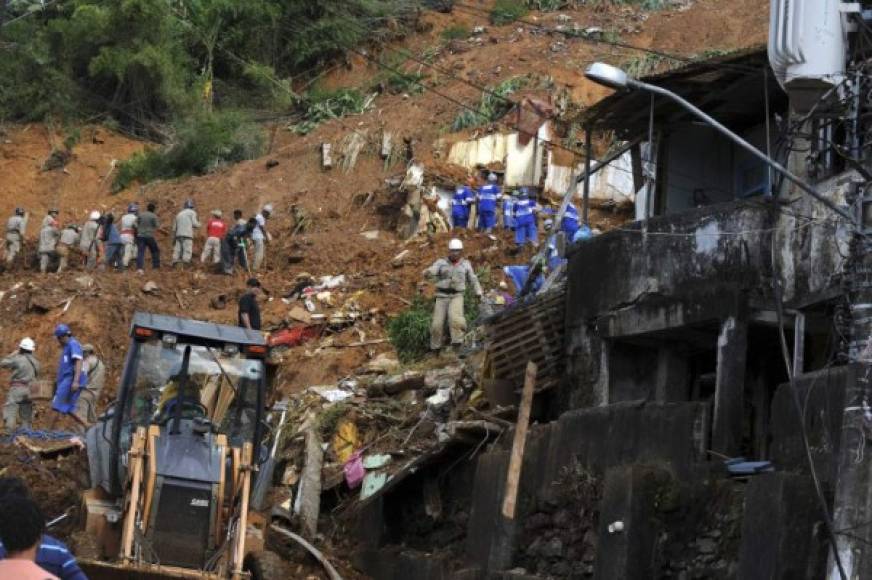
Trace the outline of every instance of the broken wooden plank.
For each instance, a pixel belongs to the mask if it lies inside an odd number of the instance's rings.
[[[333,167],[332,154],[332,145],[325,142],[321,144],[321,161],[322,169],[330,169]]]
[[[515,516],[519,486],[531,409],[536,381],[537,367],[535,363],[529,362],[527,367],[523,392],[514,434],[509,466],[507,473],[502,511],[502,515],[509,520],[514,520]]]
[[[317,427],[311,425],[306,431],[305,445],[306,449],[305,463],[301,479],[301,486],[299,491],[295,508],[301,519],[303,532],[306,537],[312,538],[316,536],[320,510],[321,478],[323,463],[323,450]]]

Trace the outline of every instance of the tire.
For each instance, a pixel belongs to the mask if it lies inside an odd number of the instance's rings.
[[[251,580],[284,580],[290,577],[288,568],[285,562],[279,555],[272,551],[264,550],[265,551],[253,552],[247,555],[243,563],[243,569],[251,574]]]

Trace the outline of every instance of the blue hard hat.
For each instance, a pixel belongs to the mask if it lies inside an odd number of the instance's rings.
[[[523,197],[525,197],[529,195],[529,193],[526,187],[521,187],[518,191],[519,195]]]
[[[194,208],[194,201],[190,198],[184,201],[184,208],[186,209],[190,209]]]
[[[138,206],[136,203],[133,203],[129,204],[127,209],[128,213],[134,213],[138,212]]]
[[[72,332],[69,326],[62,323],[57,325],[54,331],[54,336],[59,338],[65,336],[71,336]]]

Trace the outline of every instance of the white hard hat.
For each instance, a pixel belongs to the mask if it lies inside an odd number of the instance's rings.
[[[95,210],[90,213],[89,218],[91,220],[97,220],[101,217],[101,213],[99,211]]]
[[[28,337],[24,337],[20,342],[18,346],[20,350],[24,350],[29,352],[33,352],[36,347],[35,341]]]
[[[497,178],[496,174],[490,172],[487,178],[489,182],[496,182],[498,178]]]
[[[463,250],[463,244],[461,240],[455,238],[455,239],[450,240],[448,247],[449,251],[459,250]]]
[[[262,207],[263,211],[265,211],[269,213],[272,213],[274,208],[273,209],[273,205],[270,203],[268,203]]]

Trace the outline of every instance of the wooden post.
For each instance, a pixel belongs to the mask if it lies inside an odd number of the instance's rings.
[[[128,453],[130,458],[130,492],[128,498],[129,503],[125,517],[122,538],[122,560],[130,560],[133,556],[133,549],[134,529],[139,503],[140,490],[142,474],[144,446],[146,435],[145,428],[139,427],[136,432],[131,449]]]
[[[380,154],[383,159],[388,159],[391,154],[393,145],[392,144],[392,133],[387,131],[383,131],[382,135],[381,148]]]
[[[321,144],[321,155],[322,169],[331,169],[333,165],[332,162],[332,148],[331,144],[326,142]]]
[[[242,461],[240,466],[241,472],[242,485],[240,501],[240,513],[238,523],[234,562],[234,572],[238,577],[242,577],[242,570],[245,554],[247,520],[249,497],[251,485],[253,448],[251,443],[244,443],[242,453]]]
[[[537,365],[530,360],[527,365],[523,390],[514,436],[509,466],[507,474],[502,511],[503,516],[512,521],[515,516],[521,471],[523,463],[524,453],[537,372]]]
[[[302,531],[304,536],[313,540],[316,534],[320,510],[321,478],[323,462],[323,450],[321,444],[321,440],[316,427],[310,427],[306,432],[306,454],[299,494],[299,514],[302,521]]]

